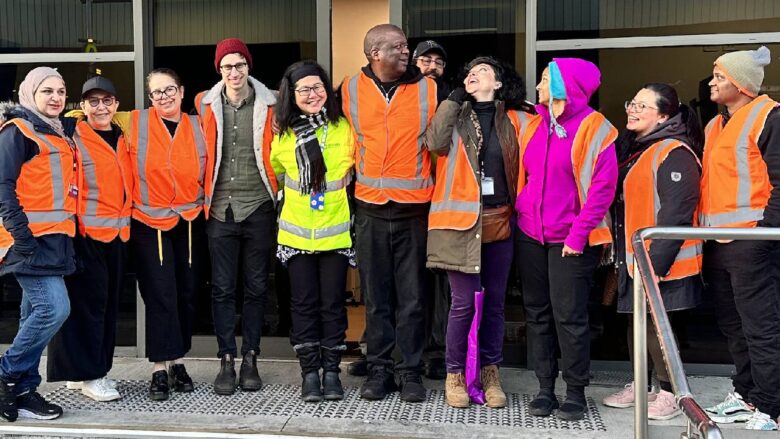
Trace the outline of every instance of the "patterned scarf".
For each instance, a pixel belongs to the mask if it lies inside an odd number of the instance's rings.
[[[296,147],[295,152],[300,182],[300,193],[305,195],[324,192],[326,188],[326,180],[325,175],[327,170],[320,145],[316,135],[316,129],[327,124],[326,110],[324,106],[319,113],[311,115],[301,115],[292,123],[291,127],[296,137]],[[323,148],[325,139],[323,137]]]

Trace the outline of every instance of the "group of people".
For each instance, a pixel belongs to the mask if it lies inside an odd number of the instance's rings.
[[[222,80],[195,98],[196,115],[182,114],[183,87],[177,73],[160,67],[146,77],[150,109],[119,113],[115,88],[107,78],[93,77],[82,86],[81,111],[60,117],[65,105],[66,85],[55,69],[33,68],[19,87],[19,105],[8,111],[0,135],[0,274],[14,274],[23,289],[19,333],[0,361],[0,416],[13,422],[18,416],[52,420],[63,411],[38,395],[40,354],[49,343],[48,376],[103,402],[121,397],[108,375],[113,354],[117,298],[129,249],[146,306],[146,352],[153,367],[148,396],[157,401],[194,388],[182,359],[190,348],[198,262],[205,235],[211,262],[212,308],[221,364],[213,388],[220,396],[262,388],[257,362],[272,250],[290,275],[292,325],[290,341],[300,361],[303,401],[339,400],[345,395],[339,376],[347,323],[344,295],[348,267],[357,265],[366,305],[364,399],[377,400],[398,389],[403,402],[424,402],[427,393],[421,377],[426,338],[445,338],[445,402],[455,408],[477,402],[498,408],[508,404],[500,379],[504,330],[504,300],[513,260],[521,280],[530,349],[539,390],[528,406],[531,414],[578,421],[584,417],[590,372],[588,300],[596,267],[613,253],[618,276],[618,312],[632,312],[633,247],[627,244],[635,230],[651,226],[780,226],[780,137],[774,135],[778,103],[759,93],[769,55],[767,48],[725,54],[714,61],[711,99],[726,109],[702,130],[694,113],[668,84],[646,83],[625,106],[627,118],[623,134],[588,103],[600,85],[600,72],[593,63],[577,58],[556,58],[543,69],[535,107],[526,101],[525,84],[511,65],[491,57],[477,57],[464,66],[462,82],[449,91],[441,83],[447,52],[433,41],[420,43],[412,61],[405,34],[392,24],[370,28],[363,41],[367,65],[336,87],[315,61],[294,62],[285,72],[276,92],[249,75],[253,58],[244,42],[229,38],[217,44],[214,65]],[[706,242],[690,240],[650,242],[649,251],[668,312],[696,307],[702,299],[701,273],[718,306],[718,320],[737,368],[733,391],[723,403],[707,409],[717,422],[746,421],[749,429],[776,429],[780,408],[780,299],[772,278],[771,241]],[[649,388],[649,417],[664,420],[680,414],[654,328],[648,329],[648,344],[660,389]],[[428,268],[444,273],[449,285],[445,335],[427,328],[431,278]],[[239,271],[243,274],[241,366],[236,377],[235,304]],[[632,407],[635,388],[631,384],[603,401],[613,407]],[[560,405],[554,391],[560,369],[567,389]]]

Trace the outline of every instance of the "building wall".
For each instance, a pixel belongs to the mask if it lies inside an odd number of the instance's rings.
[[[363,66],[368,63],[363,52],[363,40],[367,31],[375,25],[389,22],[389,0],[332,0],[332,79],[335,84],[339,84],[345,76],[355,74]]]

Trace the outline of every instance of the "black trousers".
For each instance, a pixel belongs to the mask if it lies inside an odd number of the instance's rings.
[[[421,357],[425,342],[425,294],[427,219],[425,215],[399,219],[380,218],[368,215],[358,207],[355,218],[356,236],[356,251],[360,276],[366,304],[366,330],[367,356],[369,367],[382,367],[393,370],[392,353],[397,344],[402,359],[396,368],[400,371],[420,371]]]
[[[426,332],[426,340],[423,357],[424,360],[429,361],[432,359],[444,359],[445,353],[447,328],[451,299],[451,292],[447,272],[443,270],[435,269],[427,271],[428,283],[428,297],[426,309],[426,322],[425,326]]]
[[[348,265],[347,257],[332,251],[314,254],[300,254],[292,257],[288,263],[291,288],[291,304],[292,326],[290,341],[293,346],[311,343],[317,343],[326,348],[340,348],[345,345],[345,332],[347,328],[347,317],[345,300],[346,276]]]
[[[734,241],[726,244],[707,242],[705,246],[703,269],[707,290],[716,300],[718,325],[727,339],[729,349],[736,368],[736,374],[732,377],[735,390],[760,410],[774,418],[780,415],[780,301],[775,280],[776,261],[778,244],[773,241]]]
[[[77,271],[73,274],[65,277],[71,308],[70,315],[48,346],[47,369],[47,381],[81,381],[92,380],[104,377],[112,367],[116,336],[116,326],[119,301],[127,256],[126,244],[117,238],[109,243],[100,242],[77,234],[73,241],[77,260]]]
[[[188,231],[188,222],[181,219],[173,229],[161,233],[161,242],[163,253],[162,264],[158,254],[158,230],[150,227],[136,220],[132,220],[130,244],[140,292],[145,304],[146,352],[150,362],[171,361],[182,357],[191,349],[192,324],[198,275],[200,271],[199,256],[203,250],[203,220],[201,215],[191,223],[192,231]],[[191,255],[189,250],[191,244]]]
[[[210,217],[207,224],[207,231],[212,271],[212,313],[218,344],[218,358],[230,353],[234,358],[237,354],[235,333],[236,319],[236,293],[240,266],[243,273],[243,302],[241,324],[243,340],[241,350],[242,356],[251,350],[259,353],[264,313],[269,289],[268,281],[273,247],[275,243],[274,231],[276,216],[274,206],[270,201],[259,206],[251,215],[241,222],[234,222],[232,211],[228,206],[225,223]]]
[[[532,353],[534,370],[542,388],[553,387],[559,371],[556,350],[556,341],[560,347],[563,378],[568,386],[580,387],[589,385],[590,359],[590,338],[588,317],[588,300],[593,281],[593,275],[600,257],[600,247],[586,247],[582,255],[561,257],[563,244],[541,244],[520,231],[516,251],[517,268],[521,279],[528,332],[528,347]]]

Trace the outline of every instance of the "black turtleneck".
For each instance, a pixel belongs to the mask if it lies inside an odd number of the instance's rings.
[[[483,144],[480,150],[478,159],[483,175],[493,179],[494,194],[490,195],[482,195],[483,204],[487,207],[492,207],[504,205],[509,203],[509,193],[504,166],[503,156],[501,147],[495,127],[495,102],[492,101],[488,102],[475,102],[472,107],[479,121],[483,136]]]

